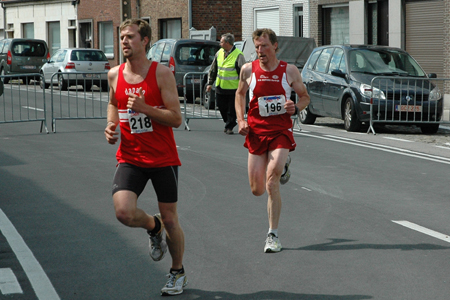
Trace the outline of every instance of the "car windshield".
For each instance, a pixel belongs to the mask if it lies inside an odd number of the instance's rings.
[[[187,65],[209,66],[214,59],[215,53],[220,49],[220,45],[202,44],[185,44],[178,48],[175,54],[175,58],[180,64]]]
[[[107,61],[107,59],[104,53],[100,51],[84,50],[73,50],[71,54],[70,59],[72,61]]]
[[[394,50],[384,49],[358,49],[352,50],[349,54],[350,58],[350,71],[354,72],[378,75],[383,76],[387,76],[391,75],[398,76],[425,77],[425,73],[413,58],[407,53]]]

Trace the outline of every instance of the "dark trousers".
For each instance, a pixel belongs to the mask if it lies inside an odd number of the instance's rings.
[[[237,124],[236,120],[235,101],[235,94],[220,94],[216,93],[216,102],[224,122],[225,122],[225,128],[228,129],[232,130]]]

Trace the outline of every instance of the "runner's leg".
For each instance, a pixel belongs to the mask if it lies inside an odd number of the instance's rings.
[[[168,203],[158,202],[159,208],[166,232],[166,239],[172,259],[172,269],[181,269],[183,266],[184,243],[184,233],[179,223],[177,209],[177,203]]]
[[[281,202],[280,187],[280,178],[283,172],[286,160],[289,153],[288,149],[279,148],[268,152],[268,156],[267,175],[266,189],[268,193],[268,202],[267,206],[269,223],[269,227],[272,229],[278,229],[279,220],[281,212],[281,208],[282,204]]]
[[[252,193],[256,196],[261,196],[266,190],[266,180],[267,158],[267,153],[260,155],[256,155],[249,153],[248,160],[248,171],[249,181]]]

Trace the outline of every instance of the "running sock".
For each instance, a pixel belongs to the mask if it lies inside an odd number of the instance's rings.
[[[170,273],[175,274],[179,273],[183,273],[185,272],[184,270],[184,266],[180,269],[172,269],[171,267],[170,272]]]
[[[272,233],[274,235],[276,236],[274,237],[278,237],[278,232],[277,234],[278,230],[279,229],[270,229],[269,227],[268,235]]]
[[[151,235],[154,236],[161,230],[161,223],[158,218],[154,217],[153,217],[155,222],[155,226],[154,229],[146,231]]]

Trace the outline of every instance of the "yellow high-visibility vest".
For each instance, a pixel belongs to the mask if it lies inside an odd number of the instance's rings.
[[[235,64],[238,57],[242,53],[239,49],[235,48],[225,59],[225,52],[223,48],[219,50],[217,58],[217,65],[218,69],[217,74],[216,85],[223,89],[237,89],[239,82],[239,75],[235,67]]]

